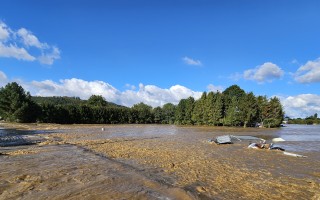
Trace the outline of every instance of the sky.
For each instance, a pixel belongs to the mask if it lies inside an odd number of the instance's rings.
[[[222,91],[235,83],[247,92],[252,92],[256,95],[263,95],[280,98],[286,115],[293,118],[309,116],[320,112],[320,0],[272,0],[266,1],[246,0],[69,0],[0,0],[0,88],[15,80],[34,96],[75,96],[87,100],[92,94],[101,95],[108,101],[131,107],[135,103],[143,102],[154,107],[170,103],[176,104],[182,99],[191,96],[198,99],[203,92]]]

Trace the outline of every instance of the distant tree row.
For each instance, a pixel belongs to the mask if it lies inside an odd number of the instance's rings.
[[[223,93],[217,92],[203,93],[200,99],[194,100],[191,96],[187,99],[182,99],[176,107],[175,116],[175,124],[189,124],[222,126],[256,126],[258,125],[266,127],[279,127],[283,120],[283,116],[284,114],[282,106],[279,99],[275,97],[269,99],[265,96],[261,96],[255,97],[252,92],[246,93],[238,85],[234,85],[227,88]]]
[[[294,119],[288,118],[288,124],[309,124],[307,125],[316,124],[320,124],[320,118],[318,118],[318,114],[316,112],[315,114],[307,117],[303,119],[302,118],[298,118]]]
[[[145,124],[149,124],[153,123],[160,124],[199,125],[226,126],[255,126],[260,125],[266,127],[279,127],[283,120],[284,111],[278,98],[274,97],[269,99],[265,96],[260,96],[256,97],[252,92],[247,93],[236,85],[231,86],[222,93],[216,92],[203,93],[200,99],[196,100],[192,97],[185,99],[181,99],[177,106],[169,102],[161,107],[152,108],[152,107],[143,103],[136,104],[130,108],[108,102],[101,96],[97,95],[93,95],[87,100],[82,100],[77,97],[33,97],[18,84],[14,82],[8,84],[0,89],[0,117],[4,120],[18,122],[38,122],[49,123],[72,124],[76,123],[89,124],[130,124],[134,123]]]

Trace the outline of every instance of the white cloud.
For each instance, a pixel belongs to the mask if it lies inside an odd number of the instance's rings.
[[[243,75],[244,79],[257,81],[258,83],[271,82],[275,79],[279,79],[280,78],[284,75],[284,71],[278,66],[277,65],[270,62],[267,62],[253,69],[249,69],[245,71],[244,71]]]
[[[138,103],[142,102],[153,107],[162,106],[167,103],[178,104],[181,99],[190,97],[191,96],[198,100],[201,96],[203,94],[180,85],[175,85],[167,89],[161,88],[154,85],[147,85],[139,84],[139,88],[137,91],[135,86],[127,84],[130,88],[124,91],[120,91],[111,85],[105,82],[96,80],[97,81],[87,81],[75,78],[61,80],[57,82],[50,80],[26,82],[19,80],[9,80],[4,72],[0,71],[0,86],[12,81],[18,82],[25,90],[30,92],[34,96],[74,96],[79,97],[82,99],[88,99],[92,95],[102,95],[107,101],[130,107]]]
[[[122,92],[115,88],[111,85],[102,81],[86,81],[79,79],[73,78],[71,79],[66,79],[55,82],[51,80],[39,81],[34,81],[30,83],[22,83],[23,87],[27,90],[31,92],[32,95],[39,96],[76,96],[82,99],[88,99],[92,95],[101,95],[108,101],[116,103],[122,105],[130,107],[135,104],[142,102],[146,104],[150,105],[154,107],[158,106],[162,106],[167,103],[177,104],[181,99],[190,97],[191,96],[196,99],[201,98],[202,92],[197,92],[183,86],[179,85],[174,85],[168,89],[164,89],[153,85],[143,85],[141,82],[139,85],[139,89],[137,90],[134,88],[123,91]]]
[[[109,101],[114,102],[118,102],[119,91],[109,84],[102,81],[86,81],[79,79],[74,78],[68,79],[61,80],[57,83],[50,80],[40,81],[42,82],[34,81],[28,84],[28,88],[33,88],[31,92],[33,95],[42,96],[75,96],[79,97],[83,99],[88,99],[92,95],[101,95]]]
[[[48,45],[47,43],[41,42],[39,40],[32,32],[24,28],[20,28],[18,31],[14,31],[9,28],[4,22],[0,21],[0,57],[14,58],[20,60],[33,61],[37,60],[43,64],[52,65],[55,60],[60,58],[60,51],[57,47]],[[34,48],[29,53],[29,48]]]
[[[186,56],[181,59],[187,64],[190,65],[201,66],[202,64],[200,60],[195,60]]]
[[[201,92],[195,92],[183,86],[177,85],[173,86],[168,89],[159,88],[159,87],[152,85],[148,85],[144,86],[143,84],[139,84],[139,91],[134,91],[128,90],[122,93],[122,105],[130,106],[137,103],[142,102],[143,102],[154,107],[158,106],[162,106],[167,103],[171,103],[176,104],[178,103],[180,99],[185,98],[192,96],[197,99],[201,97]]]
[[[129,84],[125,84],[125,87],[131,90],[135,90],[136,88],[136,86]]]
[[[44,54],[46,53],[42,53],[42,55],[38,57],[39,62],[43,64],[52,65],[54,61],[55,60],[60,58],[60,52],[58,48],[54,47],[53,46],[52,51],[51,53]]]
[[[311,83],[320,82],[320,58],[317,59],[313,61],[309,61],[304,65],[300,67],[294,75],[296,81],[297,81],[301,83]]]
[[[32,34],[33,33],[24,28],[20,28],[17,32],[17,35],[21,37],[24,44],[25,45],[29,47],[29,46],[33,46],[38,48],[40,49],[44,49],[49,47],[48,44],[44,43],[41,43],[36,36]]]
[[[304,118],[308,116],[314,115],[316,113],[320,114],[320,96],[315,94],[302,94],[295,96],[283,97],[279,97],[284,108],[286,115],[292,118],[297,118],[299,117]]]
[[[20,47],[20,48],[12,44],[11,44],[7,46],[3,45],[0,41],[0,57],[4,57],[11,58],[9,57],[15,58],[19,60],[34,61],[36,58],[29,54],[24,48]]]
[[[217,92],[217,91],[221,92],[225,89],[224,88],[223,86],[216,86],[212,84],[209,84],[207,87],[208,91]]]
[[[10,32],[10,31],[6,25],[5,23],[4,25],[4,23],[0,21],[0,41],[4,41],[8,39]]]
[[[143,102],[154,107],[159,106],[163,106],[164,104],[169,103],[178,104],[181,99],[190,97],[191,96],[197,99],[201,97],[202,92],[197,92],[193,91],[190,89],[180,85],[176,85],[169,88],[170,89],[165,89],[152,85],[146,85],[146,86],[140,83],[139,86],[139,90],[137,91],[128,90],[124,92],[121,93],[121,98],[120,96],[121,104],[127,106],[131,106],[137,103],[142,102]]]

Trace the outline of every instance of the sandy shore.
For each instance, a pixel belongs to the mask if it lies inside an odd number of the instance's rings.
[[[102,126],[107,130],[115,127],[121,131],[121,127],[143,129],[144,125],[140,126],[128,125],[110,126],[88,125],[72,125],[68,126],[40,124],[18,124],[10,125],[6,124],[1,126],[33,130],[52,130],[69,129],[68,133],[53,133],[45,135],[48,140],[35,146],[13,151],[6,150],[7,157],[31,155],[35,156],[46,151],[39,147],[70,145],[100,157],[129,166],[120,169],[124,171],[136,171],[123,180],[131,184],[141,184],[137,178],[136,182],[130,178],[135,176],[149,180],[148,186],[160,192],[166,193],[170,191],[169,197],[173,199],[320,199],[320,167],[319,155],[311,153],[307,154],[308,158],[299,158],[287,156],[278,151],[246,149],[247,143],[240,143],[229,145],[217,145],[208,143],[207,140],[224,132],[232,132],[232,134],[241,134],[260,135],[259,130],[247,129],[236,130],[232,128],[192,127],[176,127],[178,133],[171,135],[156,135],[137,137],[104,137],[109,132],[95,131],[89,133],[84,130],[89,129],[100,130]],[[5,191],[14,189],[14,184],[5,184],[0,182],[0,199],[11,198],[12,193]],[[155,197],[132,190],[132,194],[123,198],[136,199],[149,199]],[[113,194],[112,200],[122,197],[120,188],[118,193],[115,189],[108,195]],[[7,179],[14,179],[22,174],[5,174]],[[32,197],[32,192],[28,191],[29,196],[25,194],[24,190],[17,191],[27,197]],[[101,192],[100,196],[91,196],[97,199],[103,199],[105,194]],[[152,126],[153,130],[162,129],[163,126]],[[47,181],[43,178],[42,183],[35,183],[34,188]],[[86,195],[90,196],[90,191],[84,191]],[[70,194],[70,198],[78,195]],[[0,164],[1,168],[8,167]],[[165,189],[155,189],[164,187]]]

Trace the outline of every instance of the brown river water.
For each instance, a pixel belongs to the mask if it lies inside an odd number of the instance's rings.
[[[42,137],[47,140],[36,145],[0,147],[0,199],[312,199],[316,200],[320,199],[320,155],[319,136],[320,126],[297,126],[293,125],[277,129],[241,128],[185,126],[153,125],[63,125],[41,124],[0,124],[4,129],[0,129],[0,135],[17,134],[30,134]],[[275,144],[289,151],[307,156],[303,158],[283,155],[283,151],[248,149],[248,141],[235,142],[234,144],[218,145],[207,140],[224,134],[256,136],[265,139],[269,142],[272,138],[281,137],[287,141]]]

